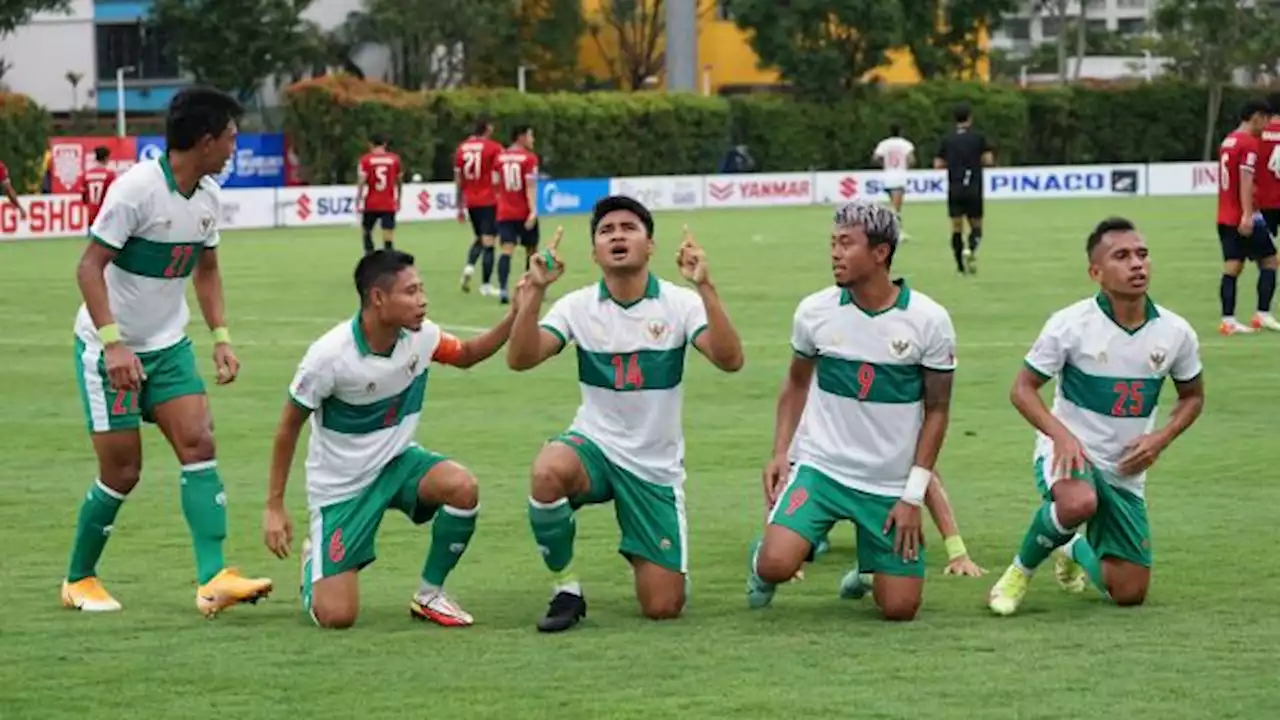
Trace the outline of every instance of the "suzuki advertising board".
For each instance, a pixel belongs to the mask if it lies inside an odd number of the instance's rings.
[[[246,188],[279,187],[285,185],[286,163],[284,134],[272,133],[268,134],[239,134],[236,139],[236,149],[224,167],[222,172],[214,177],[223,188]],[[158,136],[142,136],[137,139],[137,160],[157,159],[163,155],[166,147],[165,138]]]
[[[652,211],[683,209],[695,209],[703,206],[703,180],[701,176],[657,176],[655,177],[633,177],[613,178],[610,183],[609,194],[629,196],[639,201]]]
[[[821,172],[816,174],[815,189],[815,202],[822,204],[837,204],[860,198],[875,200],[887,199],[887,192],[883,181],[884,173],[877,171],[851,171],[847,172]],[[903,202],[940,201],[945,200],[947,193],[946,175],[944,171],[928,170],[908,171]]]
[[[778,174],[741,174],[704,176],[704,201],[706,207],[752,207],[806,205],[814,203],[814,173],[782,173]]]
[[[280,214],[280,223],[287,227],[358,224],[360,216],[355,207],[356,190],[355,186],[305,186],[279,189],[275,191]],[[396,218],[400,223],[429,220],[448,220],[456,218],[455,189],[451,183],[431,183],[427,184],[407,184],[402,187],[402,201]]]

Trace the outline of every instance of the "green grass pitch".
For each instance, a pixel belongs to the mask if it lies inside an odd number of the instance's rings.
[[[1210,222],[1212,199],[991,202],[980,276],[963,279],[953,272],[942,204],[907,206],[907,228],[916,237],[900,251],[894,269],[948,307],[959,332],[959,366],[950,432],[940,464],[970,550],[990,574],[979,580],[944,577],[942,544],[929,524],[930,570],[922,613],[912,625],[883,624],[869,606],[836,599],[837,581],[852,556],[852,527],[836,527],[833,552],[808,569],[807,581],[783,587],[768,611],[748,612],[743,592],[747,545],[761,526],[760,470],[769,453],[776,391],[790,357],[788,328],[798,299],[828,283],[829,208],[729,210],[658,216],[657,273],[677,280],[673,257],[681,223],[688,222],[707,249],[712,273],[746,344],[747,365],[739,375],[721,375],[695,354],[689,358],[685,410],[693,591],[686,617],[659,625],[640,619],[610,508],[581,511],[576,564],[590,602],[590,616],[575,632],[545,637],[533,629],[549,597],[549,583],[526,522],[527,471],[542,441],[566,427],[579,401],[570,352],[524,375],[508,371],[502,357],[471,371],[433,370],[419,439],[469,466],[481,480],[483,509],[476,538],[448,585],[478,624],[460,632],[410,622],[407,607],[430,537],[395,514],[384,522],[377,562],[362,574],[362,615],[351,632],[321,632],[298,610],[296,561],[277,562],[261,544],[261,519],[272,435],[293,369],[309,343],[357,307],[350,273],[360,249],[356,227],[226,233],[221,252],[230,322],[244,368],[238,383],[210,390],[221,466],[230,498],[229,559],[240,568],[277,580],[271,599],[206,622],[194,609],[193,556],[179,506],[176,463],[155,428],[146,428],[143,481],[125,505],[99,570],[126,610],[107,617],[60,610],[57,598],[78,506],[96,470],[75,390],[71,344],[80,240],[0,244],[0,438],[0,718],[360,717],[591,718],[1161,718],[1280,718],[1276,655],[1280,641],[1275,516],[1280,497],[1272,435],[1279,415],[1280,336],[1223,338],[1216,334],[1219,249]],[[1128,611],[1060,592],[1048,571],[1037,579],[1019,617],[995,619],[984,608],[986,593],[1017,547],[1036,500],[1030,469],[1032,433],[1009,404],[1006,393],[1023,354],[1051,312],[1094,291],[1085,273],[1084,237],[1095,222],[1109,213],[1133,217],[1153,248],[1153,297],[1190,319],[1201,336],[1208,402],[1202,420],[1158,462],[1149,484],[1156,567],[1148,605]],[[401,226],[398,244],[418,256],[436,321],[463,334],[499,319],[502,307],[456,288],[468,231],[452,222]],[[546,238],[558,220],[570,228],[562,249],[569,270],[551,296],[595,280],[584,217],[543,219]],[[301,450],[288,490],[296,528],[306,527]],[[1241,317],[1253,308],[1254,269],[1240,283]],[[191,329],[208,379],[208,336],[196,320]]]

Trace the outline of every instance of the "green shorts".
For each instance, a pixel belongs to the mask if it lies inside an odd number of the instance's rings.
[[[1099,558],[1110,556],[1148,568],[1152,566],[1151,536],[1145,499],[1107,481],[1105,472],[1092,467],[1087,473],[1073,475],[1078,479],[1084,480],[1094,487],[1097,498],[1096,514],[1087,522],[1085,537]],[[1046,459],[1039,456],[1034,463],[1034,474],[1038,490],[1046,500],[1053,501],[1045,471]]]
[[[568,432],[552,439],[571,448],[576,452],[590,479],[590,489],[586,493],[570,498],[570,504],[575,510],[585,505],[613,501],[621,535],[619,552],[629,559],[637,557],[673,571],[687,574],[687,524],[683,488],[660,485],[646,481],[609,460],[597,444],[585,436],[574,432]]]
[[[139,428],[142,421],[152,422],[154,409],[166,402],[182,396],[205,394],[205,386],[198,373],[191,340],[185,337],[174,345],[158,350],[137,353],[146,377],[139,392],[113,390],[105,366],[105,353],[101,346],[87,344],[77,336],[74,343],[78,388],[89,432],[96,433]]]
[[[385,512],[390,509],[400,510],[415,524],[427,523],[435,514],[439,507],[420,502],[418,496],[419,482],[433,467],[448,458],[413,444],[386,465],[371,484],[354,497],[311,510],[309,535],[311,550],[306,572],[312,582],[348,571],[359,570],[376,560],[376,536]]]
[[[834,524],[842,520],[851,520],[857,527],[857,563],[862,573],[881,573],[892,576],[923,577],[925,573],[925,554],[922,546],[916,561],[907,561],[893,551],[893,534],[884,535],[882,529],[898,498],[867,493],[848,487],[808,465],[798,464],[793,468],[791,477],[770,515],[769,523],[789,529],[803,537],[814,547],[825,538]]]

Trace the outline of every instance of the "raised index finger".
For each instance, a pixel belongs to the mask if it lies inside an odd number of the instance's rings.
[[[564,229],[563,226],[558,226],[547,248],[553,252],[557,250],[564,233]]]
[[[698,248],[696,241],[692,232],[688,225],[684,225],[682,231],[682,243],[693,248]]]

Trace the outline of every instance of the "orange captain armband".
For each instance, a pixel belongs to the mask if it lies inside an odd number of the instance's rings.
[[[464,352],[463,343],[456,337],[448,333],[441,332],[440,340],[433,354],[432,359],[443,364],[449,365],[453,365],[462,359]]]

